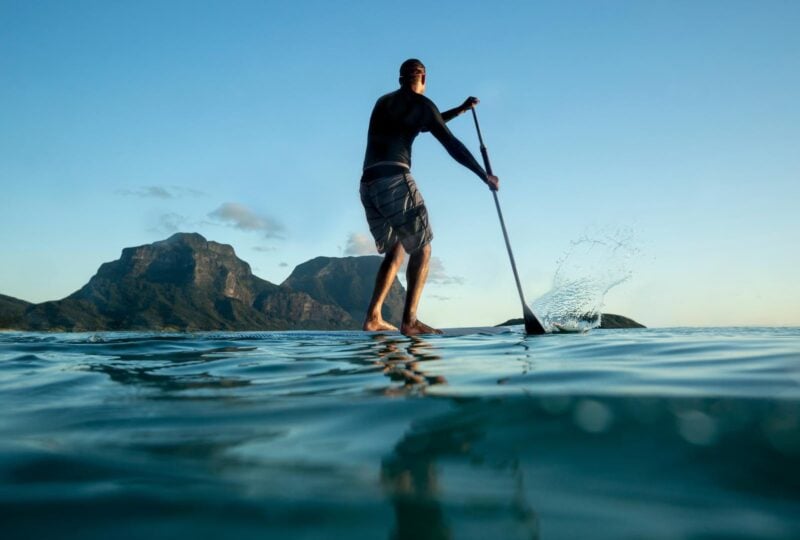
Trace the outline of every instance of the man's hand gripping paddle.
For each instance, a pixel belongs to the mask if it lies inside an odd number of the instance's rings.
[[[538,335],[546,333],[546,331],[541,323],[529,307],[525,301],[512,251],[502,213],[500,208],[497,191],[492,188],[492,192],[510,261],[523,310],[525,330],[527,334],[533,334]],[[485,147],[479,125],[475,109],[473,106],[472,113],[480,143],[480,148],[484,164],[486,171],[489,175],[493,175],[486,147]]]

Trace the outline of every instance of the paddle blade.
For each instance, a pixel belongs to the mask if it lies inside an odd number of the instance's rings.
[[[547,333],[543,326],[536,316],[526,304],[523,309],[525,332],[530,335],[539,335]]]

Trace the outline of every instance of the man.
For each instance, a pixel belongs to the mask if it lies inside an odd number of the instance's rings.
[[[397,330],[395,326],[382,319],[381,308],[406,253],[411,254],[407,270],[407,292],[400,331],[406,335],[442,333],[418,320],[416,312],[428,272],[432,235],[424,202],[410,173],[412,143],[419,132],[430,131],[454,159],[471,170],[493,190],[498,190],[499,181],[496,176],[488,175],[465,146],[446,127],[445,122],[473,108],[478,102],[478,98],[470,97],[460,106],[441,113],[432,101],[423,96],[426,86],[426,68],[418,59],[408,59],[400,67],[400,89],[378,98],[371,116],[360,192],[369,226],[379,253],[386,253],[378,273],[374,290],[363,327],[366,331]]]

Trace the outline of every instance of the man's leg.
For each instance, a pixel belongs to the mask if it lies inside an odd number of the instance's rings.
[[[394,246],[387,250],[376,277],[375,287],[363,327],[365,331],[397,330],[397,327],[383,320],[382,315],[382,305],[389,291],[397,273],[403,261],[405,253],[401,245],[398,241]]]
[[[418,320],[416,316],[417,308],[428,273],[431,250],[430,243],[411,254],[406,272],[407,284],[407,290],[401,332],[406,335],[427,334],[434,333],[441,334],[441,331],[434,329]]]

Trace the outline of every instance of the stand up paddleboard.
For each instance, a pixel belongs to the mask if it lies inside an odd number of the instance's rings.
[[[458,337],[472,335],[498,335],[515,333],[513,329],[507,326],[500,326],[498,327],[473,327],[451,328],[441,329],[444,334],[423,334],[419,336],[423,338],[436,337]],[[376,331],[372,332],[364,332],[370,335],[404,336],[398,331]]]
[[[503,326],[499,327],[475,327],[451,328],[443,329],[444,334],[445,337],[456,336],[479,335],[491,335],[510,334],[515,332],[510,327]]]
[[[495,327],[472,327],[450,328],[441,329],[444,334],[423,334],[419,337],[435,337],[439,336],[446,337],[457,337],[473,335],[500,335],[517,333],[512,326],[497,326]],[[588,333],[590,329],[569,327],[558,323],[553,323],[553,331],[549,333],[553,335],[560,334],[584,334]],[[376,331],[374,332],[364,332],[370,335],[386,335],[402,337],[403,335],[398,331]]]

